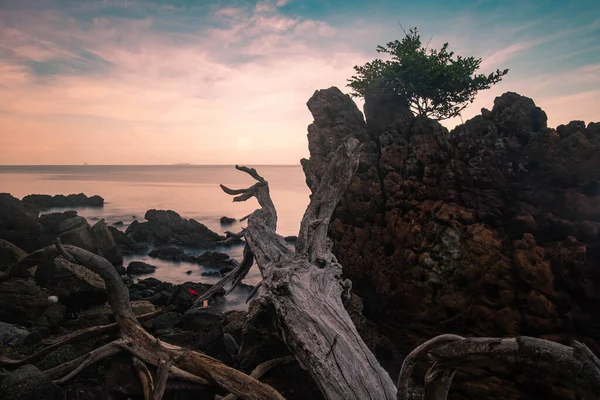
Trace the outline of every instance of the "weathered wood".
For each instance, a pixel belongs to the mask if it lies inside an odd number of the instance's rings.
[[[398,380],[398,400],[446,400],[448,395],[454,374],[458,371],[477,367],[499,365],[551,374],[561,379],[589,399],[600,399],[600,360],[583,343],[575,342],[572,347],[546,340],[531,337],[501,338],[465,338],[455,335],[441,335],[430,340],[419,346],[408,355],[403,364]],[[420,384],[414,380],[414,370],[417,362],[429,362],[430,366],[426,375],[424,385]]]
[[[329,166],[312,198],[302,221],[295,253],[286,246],[284,238],[276,233],[277,215],[269,194],[268,183],[252,169],[237,167],[253,176],[258,182],[247,190],[235,190],[224,188],[225,192],[237,196],[233,201],[242,201],[255,196],[262,207],[250,214],[244,236],[255,258],[263,278],[261,301],[273,307],[276,313],[280,335],[298,361],[311,374],[326,399],[395,399],[397,391],[387,372],[382,368],[360,337],[343,304],[343,300],[349,297],[350,282],[342,279],[342,268],[331,252],[327,242],[327,229],[332,214],[358,166],[359,142],[352,139],[333,154]]]
[[[77,342],[107,334],[113,333],[118,331],[118,326],[115,322],[107,325],[95,326],[82,329],[59,337],[44,339],[39,343],[49,345],[26,358],[17,360],[4,357],[0,357],[0,365],[21,366],[19,365],[31,364],[36,362],[49,353],[67,344]],[[159,310],[138,316],[137,319],[140,322],[152,319],[158,316],[173,310],[174,306],[170,305]]]
[[[109,302],[119,328],[121,339],[103,347],[101,351],[95,351],[81,358],[65,363],[69,366],[83,364],[89,365],[107,352],[114,352],[119,348],[128,352],[145,363],[157,367],[163,363],[172,364],[172,371],[193,381],[207,380],[222,387],[230,392],[248,399],[261,400],[283,400],[282,396],[271,387],[202,353],[189,350],[160,341],[144,330],[135,317],[131,308],[127,288],[114,268],[106,259],[82,249],[70,245],[63,246],[58,239],[56,245],[48,248],[49,252],[59,253],[64,257],[84,266],[99,274],[104,281],[107,289]],[[54,376],[67,371],[63,368],[44,372],[52,375],[55,380],[62,380],[66,377],[58,378]],[[76,372],[72,372],[67,375],[71,378]],[[83,367],[76,367],[77,372]]]

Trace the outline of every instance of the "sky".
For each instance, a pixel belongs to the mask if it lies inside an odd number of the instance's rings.
[[[0,0],[0,165],[99,164],[295,164],[308,155],[306,129],[313,119],[305,104],[315,90],[336,86],[345,92],[354,67],[378,57],[375,46],[403,37],[399,25],[418,27],[422,37],[438,48],[445,42],[458,54],[483,58],[480,72],[487,73],[506,68],[511,70],[501,83],[479,94],[475,103],[461,114],[465,120],[492,106],[494,98],[509,90],[530,97],[545,110],[553,127],[571,120],[600,121],[600,2],[596,0],[416,0],[266,0],[254,1],[232,0]],[[449,129],[461,122],[459,118],[443,122]]]

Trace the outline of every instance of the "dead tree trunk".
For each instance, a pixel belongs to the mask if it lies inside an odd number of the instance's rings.
[[[234,190],[221,186],[225,192],[237,196],[233,201],[244,201],[255,196],[261,207],[248,216],[248,225],[243,234],[255,258],[263,278],[261,300],[274,308],[281,337],[297,360],[311,375],[327,399],[363,399],[391,400],[396,398],[397,391],[392,380],[362,340],[344,307],[343,300],[349,298],[351,286],[350,281],[342,279],[342,269],[327,244],[327,233],[330,220],[334,210],[358,166],[359,142],[353,139],[334,154],[329,166],[312,198],[302,221],[295,252],[288,249],[283,238],[276,233],[277,214],[270,197],[268,184],[253,168],[235,167],[256,179],[257,183],[248,189]]]

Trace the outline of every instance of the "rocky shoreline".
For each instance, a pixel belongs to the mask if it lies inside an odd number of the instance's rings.
[[[147,221],[132,223],[125,233],[107,224],[101,219],[92,225],[73,210],[40,215],[31,201],[22,201],[8,194],[0,194],[0,275],[0,309],[0,357],[24,360],[58,338],[85,328],[111,324],[114,317],[108,305],[105,283],[98,275],[61,257],[45,260],[23,273],[7,276],[7,271],[30,253],[51,244],[58,237],[63,243],[78,246],[101,256],[110,261],[127,286],[134,313],[139,316],[169,307],[169,311],[143,322],[143,326],[159,339],[172,344],[201,351],[231,366],[243,366],[250,370],[261,362],[288,353],[282,343],[275,345],[273,335],[262,335],[270,327],[258,316],[255,324],[245,323],[247,311],[220,312],[224,290],[212,297],[207,307],[190,309],[195,300],[210,288],[211,284],[188,282],[178,285],[142,276],[157,267],[147,263],[131,262],[126,268],[123,264],[123,254],[142,254],[152,247],[151,257],[176,261],[185,261],[216,269],[219,276],[226,276],[238,263],[226,254],[209,250],[226,237],[213,232],[197,221],[183,219],[176,212],[168,210],[149,210],[146,214]],[[35,393],[38,398],[107,399],[143,398],[140,384],[131,365],[117,357],[92,367],[66,385],[56,386],[42,373],[108,342],[111,335],[104,335],[88,341],[66,345],[27,365],[11,371],[0,369],[0,398],[29,399]],[[201,386],[175,382],[168,385],[165,398],[215,399],[215,391]],[[302,394],[301,387],[287,378],[272,384],[294,399],[293,390]],[[179,245],[208,251],[200,255],[185,253]],[[261,333],[251,340],[245,339],[244,329]],[[288,369],[296,375],[300,374],[299,367],[292,364]],[[242,284],[242,290],[250,293],[254,287]],[[300,382],[309,383],[307,375]]]
[[[412,349],[441,332],[474,337],[535,336],[567,344],[577,339],[599,354],[600,256],[600,124],[575,121],[552,130],[546,126],[546,114],[529,99],[511,92],[497,98],[493,108],[449,132],[437,122],[413,116],[400,105],[366,99],[365,120],[353,101],[335,88],[315,92],[308,104],[315,121],[309,128],[310,160],[302,160],[309,188],[324,174],[331,152],[352,137],[363,143],[358,170],[338,205],[328,229],[335,255],[353,284],[353,293],[345,306],[362,339],[392,377],[397,377],[401,363]],[[10,275],[11,266],[57,239],[107,258],[126,284],[134,312],[146,330],[164,342],[200,351],[248,374],[262,362],[290,355],[274,326],[274,315],[254,299],[246,311],[220,312],[224,289],[211,299],[205,307],[190,307],[211,285],[192,281],[177,285],[143,276],[154,269],[152,262],[123,265],[123,255],[147,254],[158,260],[183,261],[212,268],[217,276],[226,276],[238,262],[215,250],[221,241],[240,242],[234,233],[217,234],[193,219],[187,220],[172,210],[147,210],[144,222],[135,221],[124,232],[99,220],[92,225],[73,210],[39,215],[40,201],[28,202],[0,193],[0,357],[22,360],[70,333],[84,328],[114,323],[104,281],[88,269],[60,257],[44,259],[25,273]],[[67,344],[17,368],[0,369],[0,398],[27,399],[34,393],[53,399],[143,399],[142,388],[130,359],[114,356],[94,365],[58,388],[44,372],[114,339],[109,333],[86,341]],[[534,399],[575,400],[575,393],[551,376],[488,366],[456,375],[450,399]],[[316,384],[295,360],[275,369],[262,379],[289,399],[322,399]],[[212,399],[223,394],[215,388],[174,381],[168,383],[165,399]],[[205,250],[202,254],[189,253],[181,247]],[[233,220],[224,216],[223,227]],[[290,246],[296,237],[284,238]]]

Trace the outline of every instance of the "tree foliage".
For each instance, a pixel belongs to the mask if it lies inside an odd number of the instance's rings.
[[[363,65],[354,67],[356,74],[348,80],[348,85],[352,90],[351,95],[358,97],[380,96],[385,95],[399,96],[407,101],[410,108],[416,115],[441,120],[457,116],[474,100],[478,91],[488,89],[508,73],[508,69],[498,70],[488,75],[475,73],[479,68],[482,60],[472,57],[454,56],[454,52],[448,50],[448,42],[439,49],[430,49],[422,44],[417,28],[410,28],[402,40],[395,40],[377,48],[377,52],[391,55],[391,60],[376,59]]]

